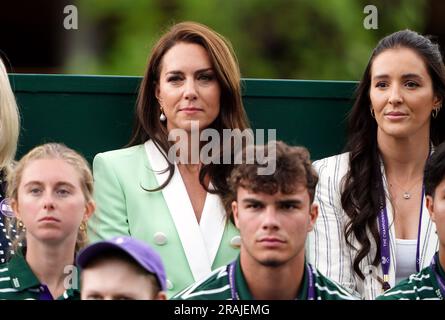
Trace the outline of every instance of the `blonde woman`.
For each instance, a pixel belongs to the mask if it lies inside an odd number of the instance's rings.
[[[86,244],[86,222],[96,208],[92,198],[93,186],[92,173],[86,160],[76,152],[60,144],[51,143],[36,147],[22,158],[8,178],[8,193],[15,216],[10,222],[16,224],[18,237],[13,245],[17,245],[16,252],[7,263],[0,265],[0,299],[8,299],[19,300],[28,299],[45,300],[80,299],[79,281],[74,265],[76,252]],[[19,245],[26,242],[24,246]]]
[[[10,215],[10,211],[6,205],[7,200],[5,200],[6,186],[6,178],[10,170],[11,164],[15,156],[16,151],[20,125],[19,122],[19,114],[15,98],[10,85],[5,66],[0,58],[0,202],[0,207],[1,211],[0,218],[0,263],[4,263],[6,260],[8,251],[11,244],[11,239],[6,235],[5,220],[5,216]]]

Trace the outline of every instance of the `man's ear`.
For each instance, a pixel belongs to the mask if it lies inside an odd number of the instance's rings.
[[[239,230],[238,213],[238,204],[236,200],[234,200],[231,205],[232,209],[233,216],[234,218],[235,225]]]
[[[165,292],[163,291],[159,291],[156,295],[154,299],[155,300],[167,300],[167,296]]]
[[[430,195],[426,195],[426,206],[428,210],[432,221],[435,222],[434,202],[434,198]]]
[[[308,232],[312,231],[316,222],[316,221],[318,217],[318,206],[316,203],[312,203],[310,208],[309,215],[309,220],[310,218]]]

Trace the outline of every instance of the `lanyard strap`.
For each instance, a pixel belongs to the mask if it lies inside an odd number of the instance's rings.
[[[380,212],[378,219],[379,228],[380,232],[380,241],[381,259],[383,274],[383,283],[382,287],[384,291],[388,290],[390,288],[389,279],[390,257],[390,248],[389,233],[388,216],[386,206],[383,199],[386,199],[383,197],[381,205],[382,210]],[[420,273],[420,245],[421,229],[422,221],[423,205],[425,190],[425,186],[423,182],[422,187],[422,191],[420,207],[418,230],[417,238],[416,255],[416,271]],[[432,143],[429,146],[428,158],[430,157],[433,149]]]
[[[390,288],[389,281],[390,254],[389,233],[388,218],[386,206],[380,212],[378,220],[380,232],[380,239],[381,261],[383,273],[383,290],[385,291]]]
[[[315,292],[315,284],[313,270],[312,266],[308,263],[305,265],[307,266],[308,278],[308,285],[307,300],[315,300],[316,297]]]
[[[380,232],[380,239],[381,259],[383,274],[383,283],[382,287],[386,292],[390,287],[389,280],[390,256],[390,248],[389,233],[388,216],[387,211],[386,204],[380,212],[378,220]],[[422,188],[422,192],[420,208],[416,250],[416,269],[418,273],[420,270],[420,245],[421,229],[423,209],[424,191],[425,188],[423,184]]]
[[[236,265],[236,261],[235,259],[228,267],[229,283],[231,291],[231,294],[232,300],[240,300],[239,295],[236,288],[235,273]],[[308,277],[308,285],[307,300],[315,300],[315,284],[312,266],[310,264],[306,264],[307,271]]]
[[[231,291],[231,294],[232,300],[239,300],[239,296],[237,291],[236,289],[235,276],[235,272],[236,260],[230,264],[228,269],[229,279],[229,283]]]
[[[417,273],[420,272],[420,244],[421,230],[422,220],[423,208],[423,204],[425,193],[425,187],[423,183],[422,187],[422,191],[420,209],[419,219],[418,228],[417,242],[416,255],[416,269]]]
[[[445,279],[442,278],[438,271],[439,265],[438,258],[438,254],[436,254],[433,258],[431,264],[431,268],[436,278],[442,297],[440,298],[444,299],[445,297]]]

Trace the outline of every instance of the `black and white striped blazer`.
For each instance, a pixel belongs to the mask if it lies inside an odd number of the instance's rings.
[[[379,281],[383,276],[381,264],[377,268],[371,265],[377,251],[374,243],[367,257],[361,261],[360,267],[365,276],[364,281],[353,271],[353,260],[357,251],[346,244],[345,237],[345,227],[349,219],[341,206],[341,192],[344,178],[349,168],[349,153],[344,153],[316,161],[313,164],[319,175],[319,181],[316,189],[315,200],[319,207],[319,215],[313,231],[309,233],[306,245],[307,260],[328,277],[338,282],[345,287],[357,292],[365,299],[374,299],[383,293],[382,286]],[[420,269],[429,265],[439,245],[435,225],[431,220],[424,200],[421,226],[420,245]],[[385,191],[387,195],[386,203],[390,228],[390,249],[391,259],[389,281],[391,286],[395,286],[395,272],[397,262],[395,258],[395,231],[393,221],[393,209],[389,200],[383,164],[381,165]],[[352,242],[355,248],[360,248],[359,242],[353,237]]]

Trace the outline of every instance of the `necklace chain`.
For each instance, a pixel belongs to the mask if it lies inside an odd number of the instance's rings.
[[[389,186],[393,188],[393,184],[403,191],[403,196],[402,194],[403,199],[407,200],[411,199],[411,190],[417,185],[418,181],[422,179],[424,177],[420,177],[420,178],[415,179],[414,183],[407,189],[402,186],[399,184],[394,180],[391,181],[393,182],[389,182]]]

